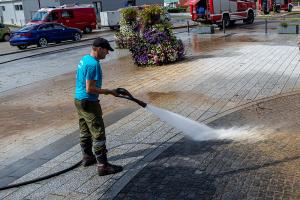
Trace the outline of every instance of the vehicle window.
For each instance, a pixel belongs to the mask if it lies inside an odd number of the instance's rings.
[[[0,22],[0,28],[4,28],[5,27],[3,23],[2,25]]]
[[[32,19],[32,21],[41,21],[45,19],[48,15],[48,13],[44,11],[39,11],[35,13]]]
[[[50,17],[50,21],[54,21],[59,19],[58,12],[51,12]]]
[[[59,24],[54,24],[53,27],[54,25],[54,29],[65,29],[65,27]]]
[[[40,30],[44,31],[53,29],[53,25],[51,24],[48,24],[40,26],[39,30]]]
[[[38,26],[36,25],[27,25],[29,26],[25,26],[18,31],[29,31],[34,29]]]
[[[69,10],[65,10],[63,11],[62,12],[62,17],[65,18],[73,18],[73,11]]]

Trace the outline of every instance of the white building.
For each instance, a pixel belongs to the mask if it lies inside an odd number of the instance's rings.
[[[159,4],[163,6],[164,0],[0,0],[0,10],[2,11],[3,19],[3,23],[8,24],[12,24],[21,26],[27,23],[32,17],[35,12],[40,8],[55,7],[67,4],[67,5],[78,4],[93,4],[96,10],[96,14],[102,11],[116,10],[122,7],[129,5],[134,5],[155,4]],[[0,21],[1,19],[1,11],[0,13]]]
[[[41,7],[57,6],[61,5],[59,4],[59,0],[0,0],[0,9],[2,12],[3,19],[3,23],[8,24],[12,24],[21,26],[27,23],[31,18],[34,12],[39,9],[39,3]]]

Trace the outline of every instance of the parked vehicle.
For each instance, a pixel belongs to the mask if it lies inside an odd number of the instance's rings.
[[[293,8],[292,0],[258,0],[258,7],[260,11],[262,11],[266,14],[267,14],[271,11],[280,12],[280,10],[284,10],[285,11],[291,12]]]
[[[49,42],[50,43],[59,43],[59,42],[68,40],[79,41],[81,38],[81,32],[79,29],[66,27],[60,24],[54,23],[47,23],[43,24],[35,24],[26,26],[17,31],[13,33],[11,38],[9,42],[11,46],[16,46],[20,49],[25,49],[29,46],[32,45],[36,45],[40,47],[47,47]]]
[[[1,23],[0,24],[0,40],[3,41],[9,41],[11,32],[9,28],[10,27],[8,27],[5,25]]]
[[[256,0],[241,0],[237,1],[227,0],[190,0],[190,9],[193,21],[198,21],[206,23],[219,24],[221,27],[224,21],[225,27],[231,26],[229,25],[233,24],[237,20],[243,20],[244,23],[252,24],[254,21],[256,10]]]
[[[116,29],[117,29],[121,26],[119,26],[120,18],[120,14],[119,10],[115,11],[112,11],[100,12],[100,15],[101,27],[108,27],[113,30]]]
[[[55,8],[43,8],[37,11],[30,22],[27,24],[37,24],[51,22],[59,23],[64,25],[68,27],[78,28],[79,29],[86,33],[90,33],[94,29],[96,29],[97,22],[96,19],[95,9],[92,7],[78,7],[80,6],[71,7],[61,6],[63,7]]]

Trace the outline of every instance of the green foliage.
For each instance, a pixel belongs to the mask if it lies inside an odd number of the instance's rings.
[[[135,41],[138,36],[139,28],[138,15],[138,11],[137,9],[132,7],[127,7],[129,8],[125,8],[121,9],[120,14],[121,12],[120,28],[120,32],[116,33],[115,37],[116,39],[116,43],[119,49],[120,48],[129,48],[133,45]]]
[[[138,12],[135,8],[129,7],[127,8],[125,8],[121,9],[121,15],[124,20],[129,23],[132,22],[137,21]]]
[[[142,23],[146,26],[149,25],[153,25],[159,23],[160,23],[160,17],[164,12],[163,8],[161,6],[157,5],[152,5],[147,7],[146,7],[141,11],[140,15]]]
[[[183,7],[179,7],[175,8],[169,8],[166,10],[170,13],[181,13],[186,12],[187,8]]]
[[[289,24],[285,21],[284,21],[280,23],[280,26],[284,27],[285,29],[288,25]]]

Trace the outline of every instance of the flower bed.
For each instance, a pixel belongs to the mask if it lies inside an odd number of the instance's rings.
[[[130,24],[127,22],[120,26],[120,33],[116,34],[117,40],[117,45],[121,48],[129,48],[135,63],[139,66],[160,65],[166,64],[178,61],[183,59],[185,53],[184,46],[181,40],[178,40],[173,33],[171,29],[172,25],[167,21],[161,20],[161,16],[164,11],[162,7],[158,6],[149,6],[141,10],[139,14],[139,18],[138,23],[131,23],[131,27],[127,26]]]
[[[139,31],[139,22],[137,21],[137,17],[138,13],[136,9],[129,7],[131,8],[122,9],[121,11],[120,30],[115,36],[116,46],[117,44],[118,48],[130,48],[134,42],[135,42],[138,37]]]
[[[184,58],[184,48],[183,44],[181,40],[177,40],[174,36],[170,35],[167,30],[165,31],[161,31],[157,29],[153,28],[145,31],[143,34],[132,48],[130,48],[133,58],[135,62],[138,66],[157,65],[161,65],[174,62],[180,60]]]

